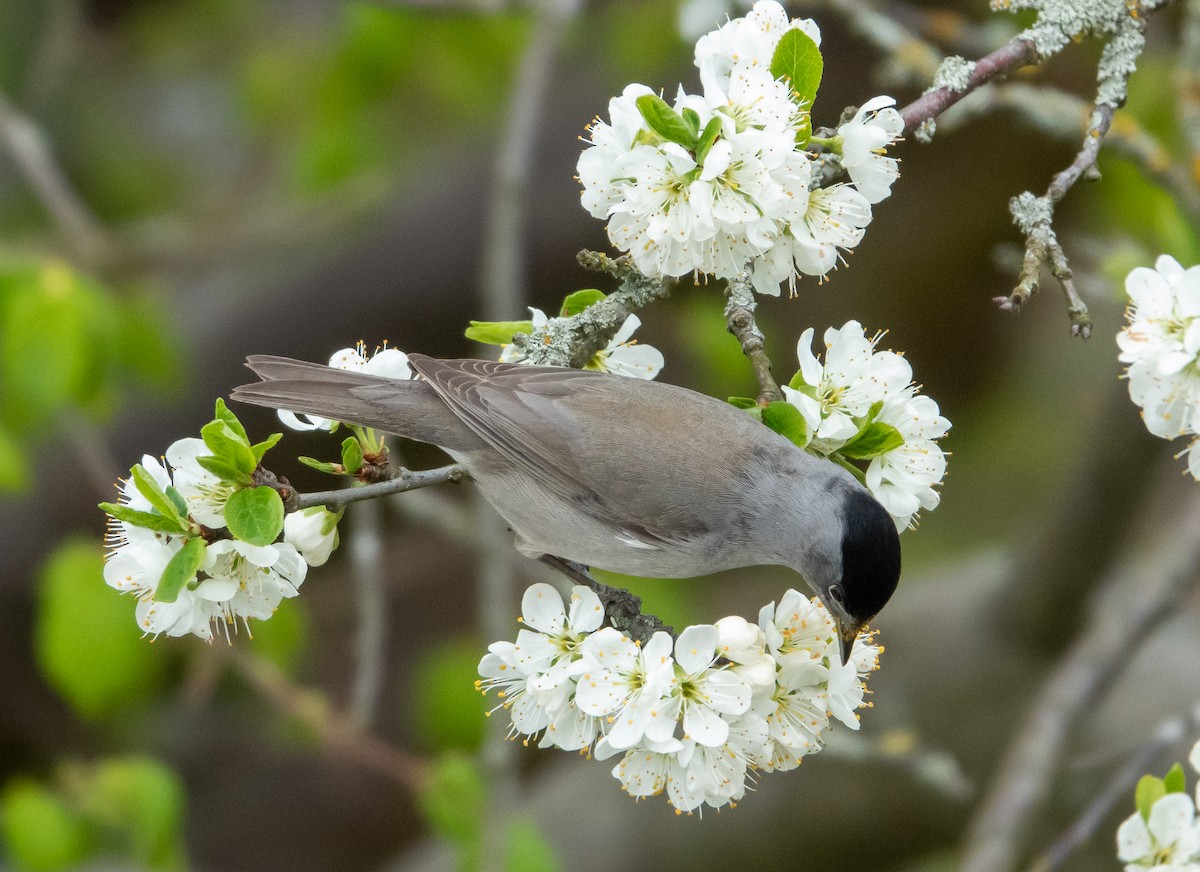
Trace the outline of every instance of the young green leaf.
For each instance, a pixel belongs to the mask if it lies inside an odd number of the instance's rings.
[[[703,163],[708,152],[722,131],[722,122],[720,117],[714,117],[708,122],[703,131],[699,136],[696,148],[696,157],[698,162]]]
[[[803,376],[802,370],[797,370],[787,385],[794,390],[800,391],[815,398],[815,386],[808,385]]]
[[[690,150],[696,147],[699,135],[693,133],[686,121],[661,98],[653,94],[645,94],[637,98],[636,105],[649,127],[665,139],[678,144]]]
[[[252,473],[256,467],[258,462],[251,450],[247,439],[240,435],[222,420],[213,420],[201,428],[201,436],[212,455],[245,475]]]
[[[790,87],[794,101],[804,107],[810,107],[814,101],[822,78],[823,60],[820,50],[812,38],[799,29],[793,28],[783,35],[773,55],[770,70],[774,78],[784,80]]]
[[[1167,794],[1166,786],[1163,780],[1147,774],[1139,780],[1135,792],[1135,801],[1136,807],[1144,820],[1148,820],[1151,810],[1156,802]]]
[[[768,404],[762,411],[762,422],[771,429],[787,438],[801,448],[805,447],[810,440],[807,425],[800,411],[790,403],[783,401],[776,401]]]
[[[222,398],[217,398],[215,405],[215,419],[224,422],[242,442],[249,444],[248,437],[243,425],[237,417],[226,405]]]
[[[1164,787],[1166,793],[1181,793],[1186,792],[1186,777],[1181,764],[1176,763],[1169,771],[1163,779]]]
[[[202,538],[197,537],[187,540],[181,550],[176,553],[167,564],[154,593],[154,598],[156,602],[171,603],[175,602],[184,586],[193,580],[204,561],[206,553],[206,544]]]
[[[344,471],[340,465],[327,462],[323,462],[308,456],[301,456],[297,459],[305,465],[318,471],[328,474],[340,475]]]
[[[224,516],[229,531],[235,538],[253,545],[262,546],[273,543],[283,529],[285,510],[279,494],[271,487],[261,486],[235,491],[226,502]]]
[[[357,439],[353,437],[348,437],[342,444],[342,464],[346,473],[351,474],[357,474],[362,467],[363,463],[363,454],[361,446]]]
[[[605,299],[606,295],[597,289],[585,289],[570,294],[564,300],[560,312],[560,317],[569,317],[580,313],[596,303]]]
[[[727,402],[738,409],[749,410],[758,406],[757,400],[753,398],[743,397],[728,397]]]
[[[251,446],[251,451],[257,461],[261,463],[262,457],[282,439],[282,433],[274,433],[264,440]]]
[[[99,504],[100,508],[115,519],[158,532],[173,534],[187,533],[187,528],[175,519],[155,513],[150,513],[132,509],[125,505],[104,502]]]
[[[189,513],[186,501],[177,489],[173,486],[168,486],[165,490],[166,495],[174,506],[178,513],[178,517],[186,524]]]
[[[699,114],[694,109],[686,108],[682,110],[681,116],[690,130],[693,136],[698,136],[700,132],[700,123],[701,119]]]
[[[864,460],[876,457],[903,445],[905,440],[896,428],[885,423],[876,421],[866,426],[852,439],[838,450],[841,455],[849,459]]]
[[[186,527],[187,511],[179,512],[176,505],[167,495],[145,468],[140,464],[136,464],[131,471],[131,476],[137,490],[151,505],[158,513],[177,522],[181,526]]]
[[[478,321],[471,321],[469,326],[465,333],[466,338],[485,344],[494,345],[503,345],[511,343],[513,336],[517,333],[531,333],[533,329],[532,321],[525,321],[492,322]]]
[[[245,485],[251,483],[251,476],[224,460],[213,456],[199,456],[195,459],[201,467],[224,481]]]

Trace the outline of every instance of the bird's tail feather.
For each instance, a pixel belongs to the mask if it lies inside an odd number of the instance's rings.
[[[397,380],[275,356],[257,355],[248,358],[246,365],[264,381],[235,388],[231,394],[232,400],[370,427],[454,450],[465,451],[481,447],[482,443],[447,407],[428,383],[420,380]]]

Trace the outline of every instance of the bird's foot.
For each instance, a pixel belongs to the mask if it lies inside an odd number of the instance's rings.
[[[597,594],[605,610],[606,623],[643,645],[657,632],[666,632],[674,637],[673,629],[657,617],[641,611],[641,599],[629,591],[602,583],[592,577],[587,567],[552,555],[543,555],[539,560],[562,573],[572,580],[589,588]]]

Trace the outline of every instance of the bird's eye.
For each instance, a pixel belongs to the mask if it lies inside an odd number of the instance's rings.
[[[830,585],[828,589],[828,596],[839,606],[844,607],[844,597],[842,589],[840,585]]]

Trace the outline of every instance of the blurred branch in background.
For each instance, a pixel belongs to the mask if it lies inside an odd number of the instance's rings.
[[[380,701],[380,694],[387,666],[388,617],[389,611],[381,523],[382,507],[378,501],[368,500],[354,507],[348,533],[348,549],[353,572],[357,618],[354,642],[356,665],[350,705],[350,723],[356,730],[365,731],[372,727]]]
[[[1028,868],[1028,872],[1055,872],[1081,847],[1094,837],[1120,802],[1127,802],[1137,783],[1158,761],[1169,750],[1180,747],[1200,730],[1200,703],[1196,703],[1188,713],[1165,720],[1157,728],[1151,741],[1138,748],[1119,769],[1102,791],[1059,839],[1038,857]]]
[[[1011,872],[1017,868],[1025,852],[1030,833],[1059,773],[1069,738],[1088,711],[1114,683],[1144,640],[1195,591],[1200,565],[1200,497],[1193,496],[1179,509],[1177,522],[1158,527],[1116,564],[1093,596],[1087,614],[1073,644],[1037,696],[1033,706],[996,769],[996,779],[977,812],[968,832],[961,869],[965,872]]]

